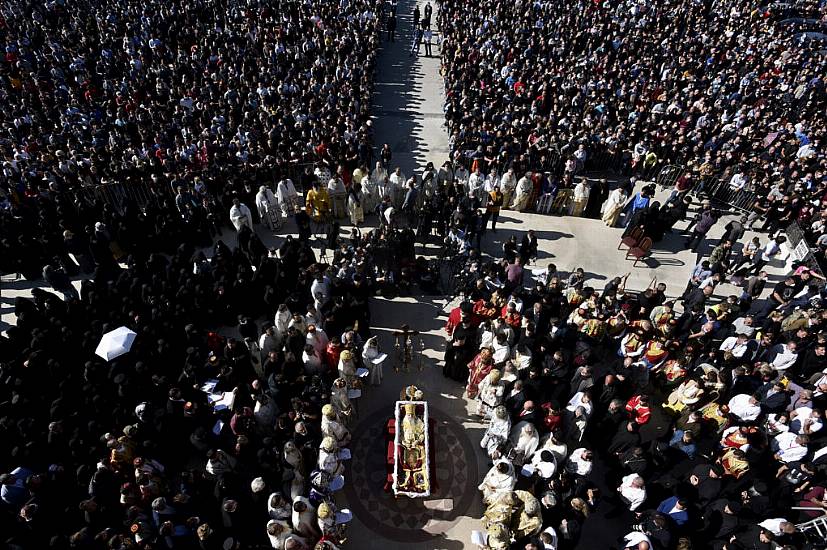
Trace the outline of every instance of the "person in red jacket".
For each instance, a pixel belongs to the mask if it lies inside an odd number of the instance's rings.
[[[650,420],[651,412],[648,395],[644,394],[640,394],[632,397],[627,403],[625,407],[630,416],[630,419],[639,425],[644,425]]]

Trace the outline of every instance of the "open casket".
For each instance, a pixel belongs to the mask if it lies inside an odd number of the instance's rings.
[[[421,498],[431,496],[431,476],[430,435],[428,409],[427,401],[397,401],[395,405],[395,413],[393,481],[392,488],[395,496],[405,496],[413,498]]]

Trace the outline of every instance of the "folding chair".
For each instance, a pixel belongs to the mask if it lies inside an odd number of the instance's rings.
[[[626,260],[632,255],[635,259],[633,266],[634,268],[640,260],[649,255],[653,243],[650,237],[644,237],[639,244],[629,249],[626,256]]]
[[[637,245],[643,237],[644,233],[643,229],[640,227],[634,227],[629,233],[622,237],[617,249],[621,251],[621,246],[625,245],[630,249]]]

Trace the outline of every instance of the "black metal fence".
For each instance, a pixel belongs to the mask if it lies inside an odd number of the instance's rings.
[[[99,201],[122,212],[125,205],[132,204],[143,210],[150,203],[160,205],[167,199],[173,199],[175,194],[172,188],[164,185],[156,186],[147,181],[127,183],[111,183],[82,187],[76,187],[65,192],[68,196],[89,203],[93,203]],[[306,168],[314,168],[314,163],[304,162],[282,166],[278,171],[279,176],[270,183],[274,192],[279,179],[288,178],[292,180],[299,194],[304,195],[307,190],[303,188],[302,181]],[[322,182],[325,186],[328,182]]]
[[[128,204],[132,204],[143,210],[150,203],[161,205],[165,200],[173,197],[172,190],[165,186],[153,186],[147,182],[137,183],[110,183],[72,189],[65,193],[75,199],[88,203],[101,202],[122,212],[124,207]]]
[[[683,166],[675,165],[667,165],[662,167],[655,180],[656,184],[661,188],[674,187],[677,181],[683,174],[685,170]]]
[[[798,223],[794,221],[786,227],[785,232],[788,239],[788,245],[791,251],[792,260],[798,264],[807,266],[810,269],[823,277],[824,275],[821,263],[814,252],[815,248],[811,246],[807,239],[806,233]],[[822,280],[814,282],[825,284]]]
[[[722,203],[731,208],[747,212],[755,201],[756,193],[750,182],[741,187],[736,187],[731,184],[732,174],[726,171],[721,174],[698,178],[691,191],[694,195],[704,195],[715,201]],[[686,167],[679,165],[666,165],[661,168],[655,179],[656,184],[663,188],[673,187],[679,178],[687,172]]]

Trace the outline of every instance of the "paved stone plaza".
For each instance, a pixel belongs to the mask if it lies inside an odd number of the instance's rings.
[[[443,325],[452,304],[442,296],[372,300],[372,327],[380,336],[380,348],[393,356],[393,331],[405,322],[421,332],[425,348],[420,371],[417,364],[409,373],[395,373],[387,363],[383,385],[367,389],[358,402],[358,417],[353,426],[353,458],[346,475],[347,481],[341,504],[353,510],[355,517],[349,531],[349,547],[364,550],[394,546],[409,549],[456,549],[470,547],[470,530],[478,528],[482,505],[476,487],[489,465],[478,444],[485,427],[471,413],[471,406],[462,396],[462,386],[443,377],[440,363],[444,348]],[[512,235],[534,228],[539,239],[539,259],[530,268],[540,270],[552,262],[564,273],[581,266],[587,273],[587,283],[600,291],[612,276],[630,273],[627,286],[634,290],[646,288],[654,278],[667,284],[667,295],[678,296],[684,289],[689,271],[697,263],[697,255],[683,249],[683,237],[676,233],[666,236],[647,260],[634,269],[617,247],[622,230],[607,228],[598,220],[504,211],[497,233],[487,231],[482,242],[484,253],[501,256],[501,245]],[[375,105],[375,145],[390,144],[394,153],[392,164],[401,166],[405,174],[420,173],[429,160],[437,166],[448,158],[448,139],[442,124],[443,93],[437,45],[432,58],[409,56],[412,0],[399,1],[399,24],[396,43],[385,42],[379,59]],[[422,500],[396,499],[383,491],[385,476],[383,429],[402,387],[413,383],[424,391],[436,423],[438,489],[431,498]],[[14,324],[13,301],[16,295],[28,295],[33,283],[22,281],[3,281],[0,330]],[[267,246],[279,245],[284,234],[274,236],[259,226],[257,230]],[[767,267],[773,283],[786,268],[782,259]],[[723,231],[724,219],[711,231],[706,253]],[[718,289],[718,298],[741,290],[724,283]],[[235,237],[225,232],[225,240],[233,246]],[[293,231],[296,225],[289,221],[285,230]],[[587,522],[584,531],[595,526]],[[370,217],[367,225],[376,224]]]

